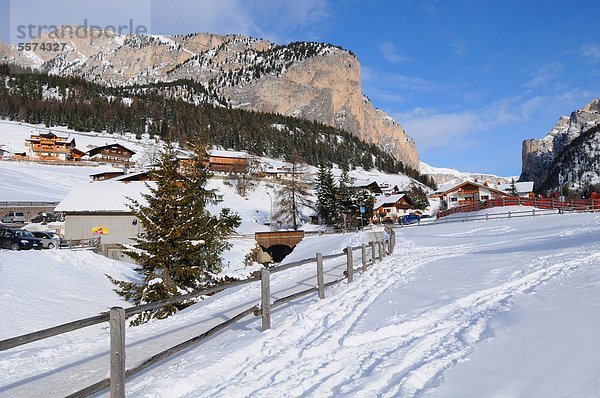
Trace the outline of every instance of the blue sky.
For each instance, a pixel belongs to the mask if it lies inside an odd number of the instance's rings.
[[[600,14],[600,2],[583,0],[576,2],[563,1],[407,0],[403,1],[249,0],[197,1],[187,0],[153,0],[151,4],[151,33],[166,34],[198,32],[241,33],[267,38],[280,43],[298,40],[313,40],[333,43],[353,51],[362,63],[363,92],[380,108],[394,116],[415,140],[422,160],[436,166],[453,167],[461,170],[488,172],[504,175],[518,175],[521,168],[521,143],[524,138],[540,138],[551,129],[561,114],[567,114],[600,95],[600,30],[597,19]],[[0,27],[7,24],[6,0],[0,0]],[[32,13],[43,13],[40,6],[30,8]],[[104,16],[109,20],[116,18],[114,10]],[[6,27],[0,34],[2,40],[7,41]],[[102,13],[94,9],[93,15],[98,19]],[[23,5],[34,1],[18,0]],[[76,1],[79,7],[86,2]]]

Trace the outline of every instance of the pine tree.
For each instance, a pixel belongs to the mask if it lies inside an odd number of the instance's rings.
[[[215,190],[205,189],[210,175],[205,167],[204,150],[199,145],[193,165],[182,170],[177,163],[175,153],[169,147],[163,154],[159,162],[159,168],[155,171],[156,185],[147,184],[150,192],[143,196],[147,203],[132,200],[130,208],[141,224],[145,232],[134,238],[135,244],[127,253],[142,266],[136,270],[145,277],[141,284],[124,281],[112,280],[117,286],[117,293],[138,305],[157,301],[203,288],[215,284],[220,270],[220,255],[229,245],[225,239],[240,222],[239,216],[231,213],[229,209],[223,209],[218,217],[207,211],[207,205],[215,204],[221,201]],[[155,318],[162,319],[196,302],[191,300],[139,314],[132,320],[132,324],[140,324]]]
[[[414,204],[414,209],[425,210],[429,205],[429,200],[426,191],[419,185],[414,183],[410,185],[410,186],[407,192],[408,196]]]
[[[353,197],[353,181],[346,170],[344,169],[339,179],[338,196],[338,204],[340,216],[338,219],[338,226],[342,228],[352,224],[352,219],[355,214],[357,207]]]
[[[292,156],[292,175],[291,180],[282,181],[281,187],[277,191],[277,200],[274,218],[287,225],[291,226],[294,230],[298,230],[299,224],[307,220],[307,218],[302,211],[304,207],[311,207],[311,203],[308,199],[309,194],[308,190],[308,186],[299,170],[299,158],[296,156]]]
[[[510,186],[507,190],[507,194],[508,193],[513,196],[515,196],[518,194],[518,190],[517,190],[514,178],[513,179],[512,177]]]
[[[339,217],[339,212],[337,202],[337,190],[331,169],[322,164],[317,177],[316,190],[317,199],[316,210],[321,222],[326,225],[331,226],[335,225]]]

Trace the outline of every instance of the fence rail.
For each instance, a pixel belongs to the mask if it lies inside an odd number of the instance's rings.
[[[533,208],[532,210],[516,211],[510,211],[502,213],[480,214],[470,216],[468,212],[462,213],[453,213],[450,215],[443,218],[436,218],[429,221],[418,221],[417,223],[406,225],[402,224],[392,227],[396,230],[406,228],[447,224],[450,223],[474,221],[484,221],[504,219],[528,217],[562,214],[570,212],[585,213],[590,213],[599,212],[600,208],[596,207],[595,209],[579,209],[576,207],[560,207],[558,206],[554,209],[547,209]]]
[[[319,299],[325,299],[324,288],[345,281],[352,284],[355,267],[353,252],[361,250],[360,268],[363,272],[367,271],[368,265],[374,266],[376,259],[383,260],[387,255],[392,254],[395,246],[395,233],[392,228],[386,227],[387,238],[374,240],[360,246],[348,247],[341,253],[325,255],[318,253],[314,257],[271,268],[262,268],[261,276],[211,287],[190,293],[147,304],[127,308],[115,307],[108,311],[92,317],[81,319],[35,332],[0,341],[0,351],[6,350],[109,321],[110,331],[110,377],[86,387],[68,396],[71,397],[85,397],[102,391],[109,388],[111,397],[124,397],[125,381],[136,374],[182,351],[199,343],[252,314],[262,316],[262,331],[272,328],[270,313],[272,309],[299,298],[317,292]],[[130,369],[125,369],[125,319],[133,315],[203,296],[213,294],[236,287],[261,281],[261,304],[246,309],[227,320],[216,325],[203,333],[153,355]],[[272,301],[270,293],[270,274],[316,262],[316,286]],[[324,283],[323,272],[323,260],[340,258],[346,257],[346,270],[343,278]],[[371,254],[367,255],[367,247],[371,248]],[[378,254],[374,253],[378,247]]]
[[[570,211],[579,211],[600,210],[600,200],[596,199],[572,199],[565,201],[559,201],[552,198],[545,199],[533,198],[509,197],[504,197],[483,202],[477,202],[472,204],[456,207],[443,211],[437,213],[436,218],[441,218],[458,213],[465,213],[498,207],[517,206],[525,206],[534,207],[540,209],[549,210],[562,209]]]
[[[61,202],[43,201],[0,201],[0,208],[24,207],[55,207]]]

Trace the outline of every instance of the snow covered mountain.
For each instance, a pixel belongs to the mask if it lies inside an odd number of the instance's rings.
[[[528,139],[523,142],[522,155],[522,171],[520,181],[534,181],[536,190],[547,189],[557,185],[558,179],[556,171],[553,176],[549,175],[550,170],[556,165],[560,164],[565,173],[573,174],[573,182],[578,186],[584,183],[595,180],[591,174],[598,176],[600,172],[600,166],[597,161],[584,162],[587,167],[591,168],[587,176],[583,177],[583,169],[575,162],[586,153],[594,160],[594,151],[598,146],[597,134],[588,134],[585,140],[576,140],[586,132],[596,126],[600,125],[600,98],[592,101],[580,110],[574,111],[569,117],[561,116],[555,127],[544,137],[540,139]],[[544,183],[549,176],[557,181]],[[568,156],[563,156],[566,152],[568,150]]]
[[[491,174],[471,172],[464,172],[451,168],[447,168],[435,167],[423,162],[421,162],[420,170],[422,174],[432,177],[436,184],[440,186],[450,181],[459,179],[460,180],[467,180],[492,181],[497,184],[502,183],[509,183],[512,177],[503,177]]]
[[[166,94],[177,96],[186,91],[190,81],[205,88],[193,101],[204,102],[286,115],[321,122],[350,132],[367,142],[377,144],[390,154],[417,170],[420,161],[414,142],[397,122],[383,111],[376,109],[362,93],[359,62],[351,52],[329,44],[302,42],[279,45],[263,40],[240,35],[220,35],[201,33],[182,36],[160,36],[156,35],[122,36],[105,32],[101,36],[95,31],[93,44],[86,35],[76,35],[72,30],[59,28],[56,35],[45,34],[31,43],[65,43],[61,51],[20,51],[14,46],[0,44],[0,61],[47,70],[52,74],[67,76],[79,76],[94,82],[116,86],[140,85],[161,82],[176,82]]]

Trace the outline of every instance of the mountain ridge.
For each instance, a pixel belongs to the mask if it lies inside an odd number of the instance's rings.
[[[596,98],[581,108],[583,109],[572,112],[570,116],[561,116],[553,129],[545,136],[539,139],[529,139],[523,141],[522,150],[522,172],[520,178],[521,181],[534,181],[536,191],[550,188],[550,184],[545,183],[551,169],[558,158],[570,144],[587,131],[600,124],[600,98]]]
[[[205,33],[171,36],[162,35],[122,36],[108,33],[90,42],[64,30],[61,35],[44,34],[31,43],[59,42],[65,43],[64,50],[56,52],[38,51],[20,51],[14,46],[0,44],[0,60],[27,67],[47,70],[50,74],[81,77],[91,82],[114,86],[123,86],[161,82],[166,83],[189,79],[203,86],[205,94],[192,100],[244,109],[274,113],[316,121],[348,131],[368,143],[377,145],[408,166],[419,169],[419,157],[414,141],[394,119],[374,106],[362,93],[359,61],[352,52],[329,44],[310,42],[296,42],[285,45],[277,45],[266,40],[240,35],[220,35]]]

